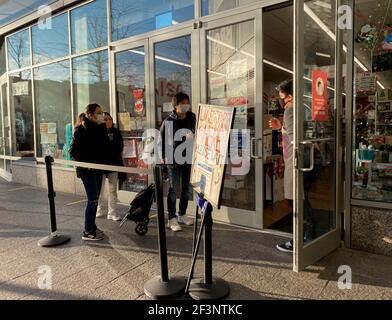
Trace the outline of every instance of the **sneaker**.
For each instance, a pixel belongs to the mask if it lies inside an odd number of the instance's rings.
[[[284,243],[278,244],[277,244],[276,248],[278,248],[276,249],[282,252],[291,253],[293,252],[293,242],[294,241],[290,240]]]
[[[190,218],[185,215],[179,215],[178,218],[178,223],[181,224],[189,226],[193,225],[194,222],[192,218]]]
[[[104,239],[104,236],[102,234],[96,233],[95,235],[91,233],[85,233],[84,231],[82,238],[82,240],[87,241],[99,241]]]
[[[103,235],[105,235],[104,231],[101,230],[97,228],[96,230],[96,234],[99,235],[105,236]]]
[[[168,226],[172,231],[177,232],[182,230],[182,229],[178,222],[177,218],[173,218],[168,221]]]
[[[97,216],[97,218],[101,218],[105,216],[105,215],[102,210],[97,210],[96,218]]]
[[[108,214],[107,219],[109,220],[118,221],[122,220],[122,218],[116,215]]]

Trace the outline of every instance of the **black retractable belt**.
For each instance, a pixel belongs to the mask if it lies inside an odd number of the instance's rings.
[[[147,281],[144,287],[144,291],[146,295],[154,299],[164,299],[173,298],[184,293],[186,281],[185,277],[173,277],[169,278],[168,269],[166,238],[165,228],[164,209],[163,196],[162,173],[162,169],[161,165],[156,165],[154,171],[156,194],[157,211],[158,231],[158,241],[159,253],[161,268],[161,276],[157,276]]]
[[[51,234],[48,236],[38,241],[38,245],[44,247],[58,246],[69,241],[70,237],[67,235],[59,235],[57,232],[57,228],[55,206],[55,196],[56,196],[53,185],[52,164],[55,160],[50,156],[46,156],[45,159],[47,179],[48,191],[49,206],[51,229]]]

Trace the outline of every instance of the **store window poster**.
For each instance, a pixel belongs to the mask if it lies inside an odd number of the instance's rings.
[[[229,61],[226,68],[227,90],[227,98],[242,97],[247,97],[247,89],[248,81],[247,74],[248,68],[246,59],[241,60],[237,60]]]
[[[312,75],[312,121],[328,121],[329,114],[328,110],[327,89],[328,73],[324,71],[317,70],[313,70]]]

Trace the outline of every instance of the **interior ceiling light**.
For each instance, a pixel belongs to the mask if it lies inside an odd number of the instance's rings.
[[[184,66],[190,68],[191,68],[191,65],[175,60],[167,58],[161,56],[155,55],[155,59],[171,63],[178,65]],[[145,53],[144,52],[135,50],[130,50],[128,51],[136,54],[143,55],[144,57]]]
[[[321,57],[330,58],[331,58],[331,55],[329,54],[317,52],[316,51],[316,55]]]

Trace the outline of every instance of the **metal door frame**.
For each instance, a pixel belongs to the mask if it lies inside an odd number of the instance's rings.
[[[117,123],[117,106],[116,81],[116,54],[130,50],[142,47],[144,48],[144,63],[146,102],[146,116],[147,126],[150,127],[151,123],[151,109],[150,92],[149,61],[149,51],[148,38],[135,41],[131,41],[127,43],[121,43],[121,45],[115,46],[110,46],[109,50],[109,54],[110,82],[110,96],[111,106],[110,111],[114,122]],[[123,190],[118,190],[118,198],[120,202],[125,203],[130,203],[137,193]],[[151,181],[153,177],[149,176],[148,180]]]
[[[341,210],[337,196],[342,192],[342,184],[338,182],[341,177],[340,175],[342,163],[341,162],[341,128],[340,118],[342,107],[342,101],[340,98],[342,94],[342,68],[341,64],[343,51],[342,48],[342,32],[338,27],[335,21],[335,33],[336,37],[335,56],[335,99],[334,103],[335,111],[334,115],[335,127],[334,139],[335,143],[335,207],[336,225],[334,229],[321,236],[308,244],[304,245],[303,240],[303,174],[299,168],[302,164],[294,165],[294,237],[293,271],[299,272],[304,269],[309,265],[317,261],[335,249],[340,245],[341,224],[339,212]],[[304,21],[305,15],[304,8],[305,0],[294,0],[294,73],[295,79],[294,84],[295,106],[300,102],[299,97],[303,97],[303,86],[304,76],[303,72],[304,62]],[[294,116],[294,153],[297,154],[297,159],[300,163],[300,145],[307,141],[303,139],[303,130],[304,114],[300,108],[295,107]],[[335,10],[336,20],[337,22],[337,10]]]
[[[239,14],[229,13],[224,17],[212,20],[206,18],[207,26],[201,25],[200,32],[200,83],[206,85],[200,86],[201,94],[201,103],[207,103],[207,42],[206,38],[207,31],[254,20],[255,52],[255,111],[255,137],[258,142],[258,150],[263,150],[263,46],[262,13],[263,7],[259,5],[256,9]],[[263,156],[261,151],[255,161],[255,210],[253,211],[222,206],[220,210],[216,210],[214,214],[215,219],[228,223],[261,229],[263,229],[263,196],[258,196],[263,194]],[[264,6],[271,5],[270,1]],[[278,3],[285,1],[275,1]]]

